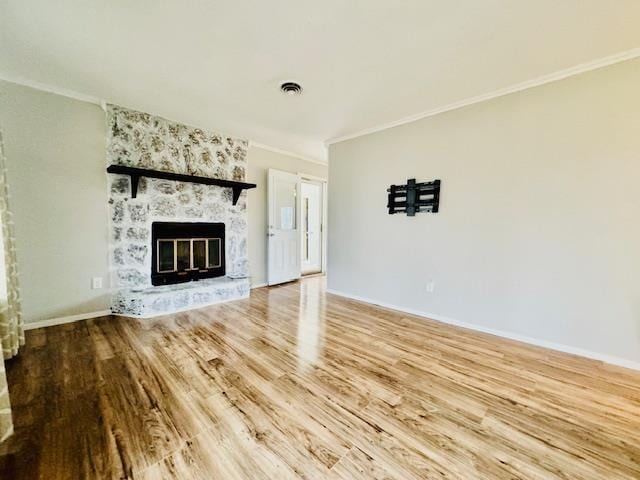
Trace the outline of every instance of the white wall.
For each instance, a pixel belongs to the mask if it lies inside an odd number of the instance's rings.
[[[330,146],[328,285],[333,290],[471,324],[482,329],[497,330],[640,363],[640,83],[640,60],[635,60]],[[441,205],[439,214],[417,214],[414,218],[386,213],[386,187],[414,177],[419,181],[442,179]],[[435,281],[435,292],[426,293],[426,283]]]
[[[107,289],[91,290],[91,277],[101,277],[108,282],[107,219],[107,194],[105,164],[105,114],[98,106],[6,82],[0,80],[0,125],[3,130],[12,210],[14,214],[19,276],[25,322],[102,310],[108,307]]]
[[[307,161],[291,156],[263,149],[255,146],[251,146],[248,155],[248,169],[247,182],[257,183],[257,188],[249,190],[248,205],[249,231],[249,253],[252,281],[252,285],[258,285],[265,284],[267,280],[267,180],[267,172],[269,168],[273,168],[294,173],[302,173],[327,178],[328,174],[328,166]]]

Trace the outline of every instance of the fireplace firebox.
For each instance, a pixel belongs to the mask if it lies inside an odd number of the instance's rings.
[[[152,254],[151,277],[152,285],[164,285],[180,283],[207,278],[225,276],[225,223],[153,222],[152,227]]]

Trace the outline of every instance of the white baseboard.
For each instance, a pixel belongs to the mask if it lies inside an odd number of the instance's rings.
[[[64,324],[79,321],[111,315],[122,316],[126,316],[134,318],[152,318],[157,316],[168,315],[174,313],[179,313],[190,310],[200,308],[204,308],[225,301],[219,301],[208,304],[199,305],[195,307],[191,306],[183,309],[160,313],[149,316],[123,315],[115,314],[110,310],[104,310],[48,319],[32,322],[28,322],[24,324],[24,329],[29,330]],[[265,283],[255,285],[250,288],[259,288],[268,285]],[[248,295],[241,297],[232,299],[228,301],[235,300],[245,299],[250,296]]]
[[[250,288],[252,289],[264,287],[269,285],[268,284],[267,282],[261,282],[263,283],[253,284],[252,284]]]
[[[28,330],[58,325],[94,318],[111,315],[111,310],[102,310],[98,311],[90,312],[68,316],[60,317],[25,323],[24,329]]]
[[[580,348],[530,337],[511,332],[489,328],[439,315],[420,311],[415,309],[399,306],[376,300],[331,289],[327,289],[326,292],[355,300],[418,316],[448,324],[501,337],[526,343],[562,352],[580,356],[627,368],[640,371],[640,362],[630,360],[587,350]]]

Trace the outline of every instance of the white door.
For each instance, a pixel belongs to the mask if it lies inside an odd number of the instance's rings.
[[[300,250],[300,214],[298,206],[298,201],[300,189],[300,180],[298,175],[269,168],[268,198],[268,284],[273,285],[293,280],[299,278],[301,274],[300,261],[301,257]]]
[[[322,186],[320,182],[301,182],[301,219],[302,235],[301,239],[302,243],[301,247],[302,255],[302,273],[305,274],[317,273],[322,271]]]

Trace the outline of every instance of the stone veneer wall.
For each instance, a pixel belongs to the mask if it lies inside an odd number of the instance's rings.
[[[205,185],[145,178],[141,178],[136,199],[132,199],[129,176],[108,174],[109,202],[111,285],[116,288],[112,307],[115,313],[147,314],[151,311],[166,312],[212,302],[207,300],[235,298],[247,294],[249,282],[233,282],[234,291],[208,297],[203,289],[207,283],[213,288],[221,282],[206,282],[194,287],[194,298],[187,298],[190,290],[189,286],[151,287],[151,226],[153,221],[198,222],[224,222],[226,227],[226,276],[232,279],[247,278],[249,274],[247,246],[247,216],[246,191],[242,193],[237,205],[233,206],[231,189]],[[248,142],[176,123],[157,117],[112,105],[107,105],[107,164],[115,164],[209,177],[245,181]],[[155,306],[148,308],[140,306],[140,291],[152,293]]]

